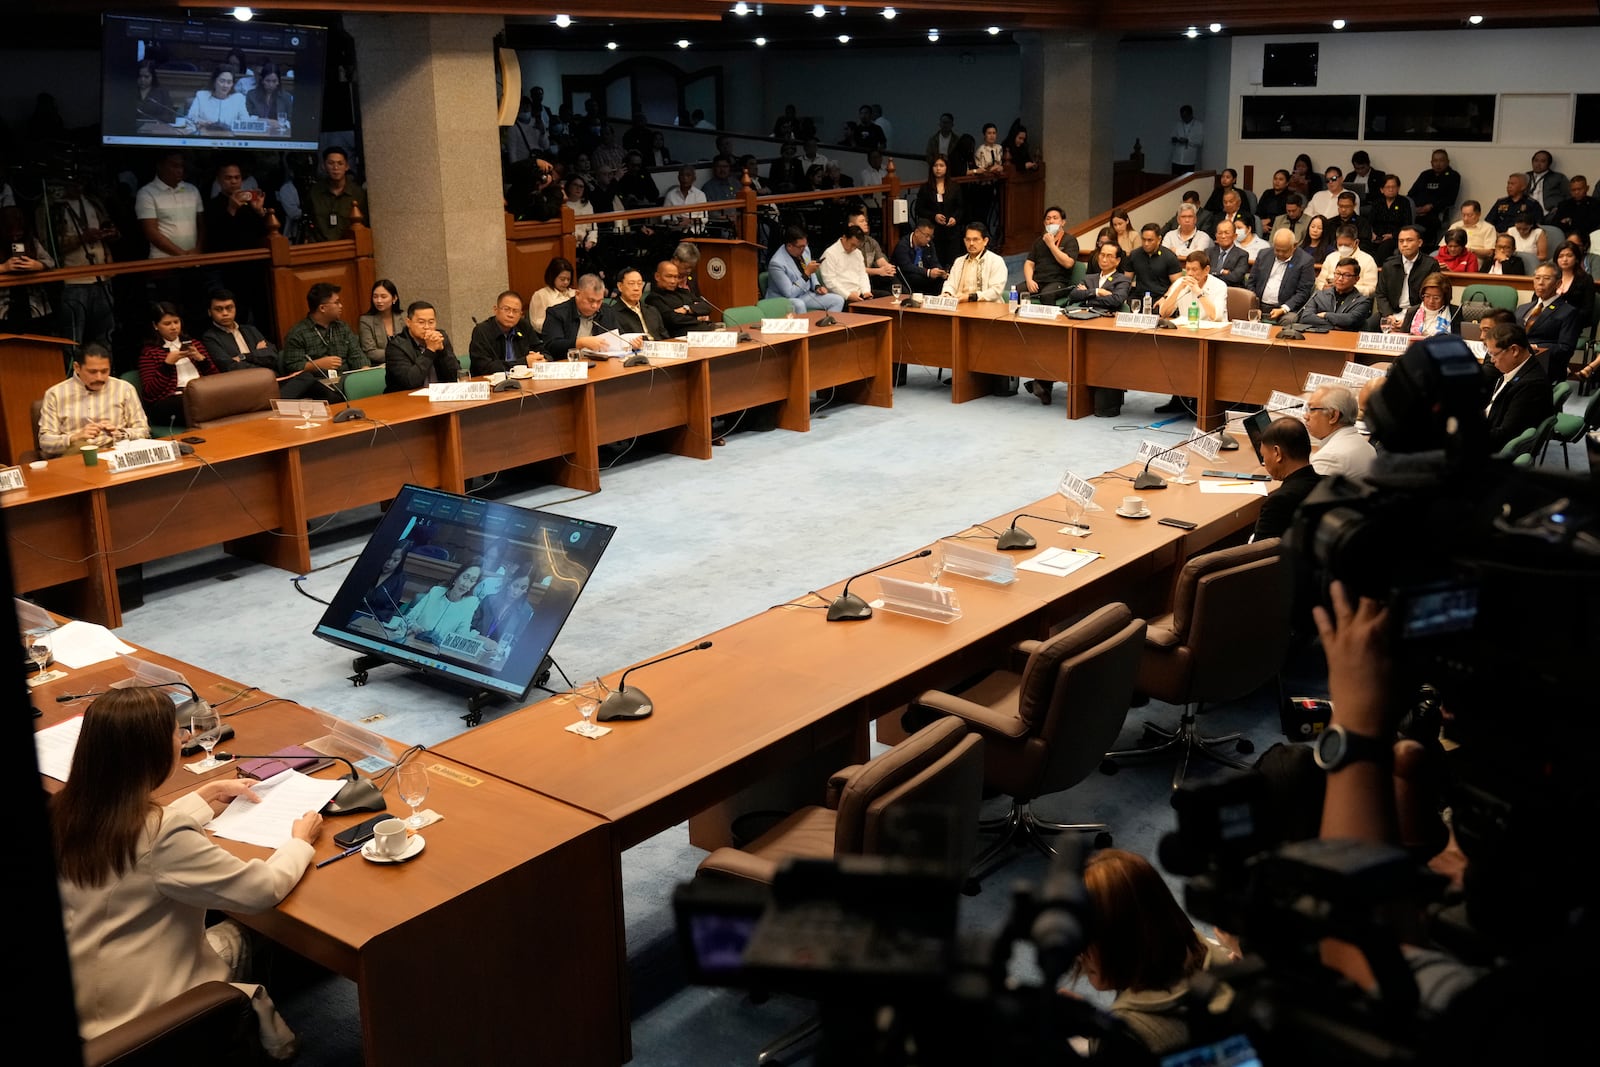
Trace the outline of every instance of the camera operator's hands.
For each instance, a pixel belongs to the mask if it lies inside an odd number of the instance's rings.
[[[1342,582],[1334,581],[1330,591],[1331,609],[1318,605],[1312,611],[1327,657],[1330,698],[1334,705],[1333,720],[1349,730],[1369,737],[1384,738],[1390,733],[1385,703],[1388,698],[1391,663],[1386,640],[1390,611],[1372,598],[1363,597],[1353,608]]]

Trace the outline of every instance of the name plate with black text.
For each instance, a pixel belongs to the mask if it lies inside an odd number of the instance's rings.
[[[485,381],[468,381],[470,382],[430,383],[427,388],[427,399],[431,402],[450,402],[487,401],[490,396],[490,384]]]
[[[764,334],[779,335],[803,335],[809,333],[811,321],[808,317],[796,317],[792,318],[762,318],[759,330]]]
[[[560,361],[538,362],[531,365],[533,380],[587,379],[589,368],[587,361]]]
[[[1155,329],[1160,320],[1159,316],[1128,312],[1118,312],[1115,317],[1114,322],[1117,327],[1145,330]]]
[[[1406,333],[1359,332],[1357,346],[1358,350],[1387,352],[1398,355],[1404,352],[1409,346],[1413,339]]]
[[[1018,312],[1020,318],[1048,321],[1058,318],[1062,315],[1062,308],[1053,304],[1032,303],[1021,305]]]
[[[1188,455],[1182,450],[1174,450],[1161,454],[1165,446],[1149,441],[1141,441],[1136,456],[1136,462],[1145,462],[1151,468],[1175,475],[1180,477],[1187,471]]]
[[[121,473],[179,461],[180,453],[177,444],[169,441],[144,441],[130,442],[124,441],[114,451],[100,452],[100,458],[112,473]]]
[[[1270,339],[1272,324],[1262,321],[1252,322],[1244,320],[1231,320],[1230,336],[1258,339]]]
[[[922,307],[927,310],[946,311],[957,311],[961,300],[954,296],[929,296],[923,297]]]
[[[723,348],[734,347],[739,343],[737,331],[691,331],[686,334],[685,340],[687,347],[702,347]]]

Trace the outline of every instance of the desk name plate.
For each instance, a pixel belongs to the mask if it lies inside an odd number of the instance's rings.
[[[702,347],[725,348],[735,347],[738,343],[738,334],[734,331],[689,331],[686,335],[685,340],[687,347]]]
[[[960,300],[954,296],[934,296],[930,295],[923,298],[922,306],[925,310],[946,311],[954,312],[959,308]]]
[[[1160,320],[1159,316],[1153,314],[1149,315],[1129,312],[1118,312],[1115,316],[1114,323],[1116,327],[1143,330],[1155,329]]]
[[[1365,350],[1397,353],[1403,353],[1413,340],[1408,333],[1363,332],[1358,333],[1357,350]]]
[[[1204,459],[1214,461],[1220,453],[1221,441],[1218,433],[1214,430],[1201,430],[1197,425],[1191,433],[1191,437],[1187,444],[1189,450],[1199,455]]]
[[[1235,319],[1231,321],[1230,336],[1260,339],[1268,339],[1271,335],[1271,323],[1263,321],[1253,322]]]
[[[1379,368],[1351,361],[1347,361],[1344,365],[1341,375],[1342,381],[1347,385],[1357,389],[1367,381],[1376,378],[1384,378],[1387,372]]]
[[[1059,318],[1063,313],[1061,308],[1055,304],[1029,303],[1020,305],[1018,313],[1019,318],[1049,321]]]
[[[1309,372],[1306,377],[1302,391],[1306,393],[1310,393],[1326,386],[1333,386],[1346,387],[1348,383],[1345,377],[1315,372]]]
[[[807,317],[796,317],[792,318],[762,318],[760,325],[760,330],[763,334],[782,335],[802,335],[810,333],[811,320]]]
[[[487,401],[490,396],[490,384],[486,381],[469,381],[464,382],[430,383],[427,388],[427,399],[431,402]]]
[[[1281,390],[1273,390],[1266,403],[1266,409],[1274,415],[1284,415],[1304,420],[1306,403],[1303,397],[1288,393]]]
[[[273,418],[284,419],[296,419],[307,422],[326,421],[330,415],[328,403],[322,400],[292,399],[279,399],[275,398],[270,401],[273,412]]]
[[[100,457],[112,473],[119,473],[177,461],[181,458],[177,444],[169,441],[145,441],[133,442],[123,441],[115,451],[101,453]]]
[[[24,489],[26,485],[20,466],[6,466],[0,468],[0,492],[6,492]]]
[[[1092,500],[1095,489],[1093,484],[1070,471],[1065,471],[1058,483],[1057,490],[1065,499],[1081,506],[1086,505]]]
[[[688,345],[678,341],[662,341],[644,340],[639,353],[651,359],[676,360],[686,360],[688,356]]]
[[[961,616],[962,612],[954,591],[948,587],[928,582],[913,582],[881,575],[877,577],[881,592],[880,606],[887,612],[949,624]]]
[[[589,368],[587,361],[541,361],[531,365],[533,380],[575,379],[587,379]]]
[[[1151,468],[1180,476],[1187,471],[1188,455],[1180,449],[1161,454],[1165,445],[1145,440],[1140,442],[1136,456],[1136,462],[1146,462]]]

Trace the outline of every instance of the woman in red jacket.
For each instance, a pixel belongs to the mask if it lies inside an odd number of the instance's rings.
[[[140,361],[141,397],[153,431],[161,425],[176,426],[184,417],[182,395],[185,385],[198,377],[215,373],[218,369],[201,342],[183,336],[183,326],[180,311],[173,303],[159,302],[152,306],[153,340],[144,346]]]

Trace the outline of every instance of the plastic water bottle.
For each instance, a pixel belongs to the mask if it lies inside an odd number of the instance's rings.
[[[1190,304],[1188,309],[1187,316],[1189,328],[1194,330],[1198,330],[1200,319],[1200,308],[1197,300]]]
[[[1010,287],[1008,299],[1011,313],[1016,314],[1020,308],[1018,287],[1015,284]]]
[[[1143,297],[1141,311],[1142,315],[1147,315],[1151,314],[1152,308],[1152,299],[1150,291],[1146,291]]]

